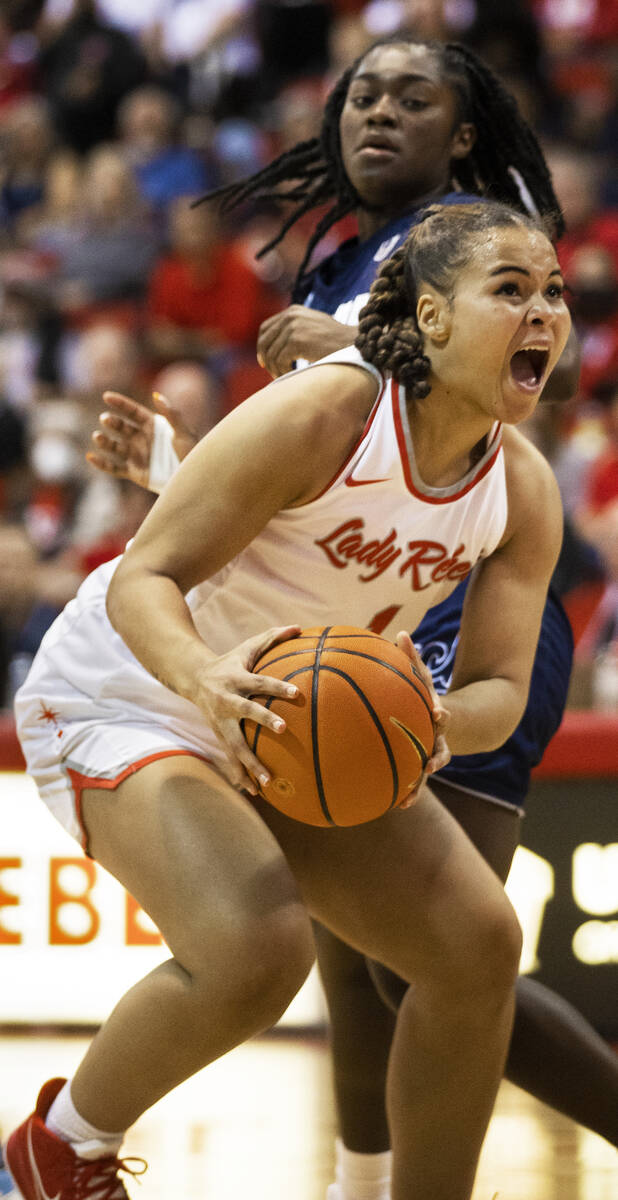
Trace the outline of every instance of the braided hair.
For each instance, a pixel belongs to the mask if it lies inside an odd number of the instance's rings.
[[[330,204],[310,237],[296,280],[297,290],[316,246],[332,225],[364,204],[349,180],[344,169],[339,129],[341,115],[352,78],[370,51],[383,45],[418,44],[425,46],[438,58],[445,82],[453,88],[458,104],[458,120],[474,123],[477,137],[467,157],[452,162],[451,181],[454,189],[476,192],[511,205],[523,212],[532,210],[552,219],[554,236],[559,237],[565,229],[545,159],[535,135],[519,111],[515,99],[476,54],[463,45],[397,36],[378,40],[342,74],[327,99],[319,136],[299,143],[275,158],[271,163],[248,178],[209,192],[202,200],[219,199],[224,213],[248,200],[283,201],[292,205],[277,234],[257,252],[259,258],[278,245],[290,228],[310,210]]]
[[[429,375],[431,364],[424,352],[423,336],[417,324],[416,311],[420,283],[428,284],[447,297],[451,297],[456,276],[472,260],[479,237],[496,228],[518,226],[549,234],[546,223],[540,219],[525,215],[502,203],[491,201],[448,206],[436,204],[427,207],[405,241],[382,265],[371,287],[369,297],[359,316],[359,332],[354,344],[365,359],[384,372],[390,372],[415,398],[424,398],[430,391]]]

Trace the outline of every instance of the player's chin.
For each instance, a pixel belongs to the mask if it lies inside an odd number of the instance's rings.
[[[534,387],[522,386],[508,374],[502,385],[498,403],[499,410],[497,414],[503,423],[516,425],[525,420],[533,413],[539,401],[544,385],[544,379],[540,380]]]

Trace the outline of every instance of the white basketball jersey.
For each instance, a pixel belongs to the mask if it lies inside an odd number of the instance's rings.
[[[197,630],[215,653],[223,653],[248,637],[272,626],[297,623],[304,627],[341,623],[369,627],[392,638],[399,629],[414,630],[427,610],[448,595],[479,559],[491,553],[502,538],[507,516],[506,482],[499,424],[492,428],[484,454],[459,482],[443,489],[425,486],[416,468],[403,388],[365,362],[353,346],[320,361],[341,362],[369,371],[376,380],[377,399],[358,444],[326,489],[308,504],[279,512],[253,541],[220,571],[186,596]],[[105,612],[105,592],[116,565],[116,560],[95,570],[47,634],[42,645],[48,660],[72,687],[112,705],[119,703],[126,714],[165,713],[170,724],[204,722],[194,705],[172,694],[145,671],[110,625]]]

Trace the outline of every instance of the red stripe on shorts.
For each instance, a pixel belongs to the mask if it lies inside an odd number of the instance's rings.
[[[82,848],[87,856],[91,857],[88,845],[88,836],[82,814],[82,791],[87,788],[107,790],[113,790],[128,777],[146,765],[163,758],[182,755],[198,758],[205,762],[211,761],[190,750],[181,748],[169,748],[171,749],[156,752],[132,763],[115,777],[91,777],[67,766],[66,770],[71,782],[74,795],[76,816],[82,832]]]

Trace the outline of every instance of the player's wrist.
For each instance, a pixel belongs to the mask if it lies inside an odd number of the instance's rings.
[[[148,487],[152,492],[160,493],[165,485],[178,468],[180,461],[173,445],[174,431],[170,423],[163,415],[155,413],[153,417],[154,423],[153,437],[148,470]]]

